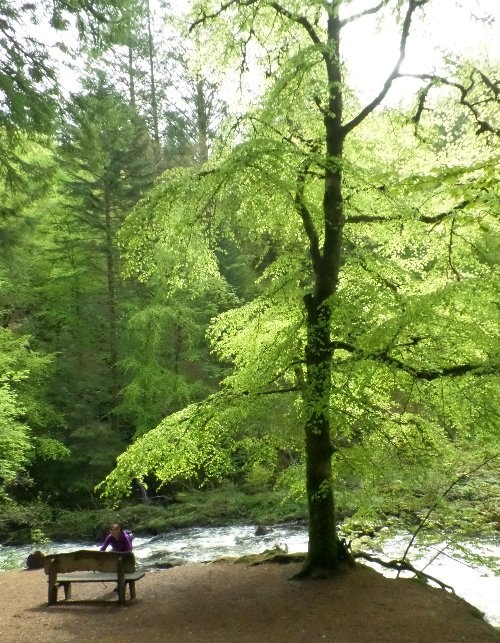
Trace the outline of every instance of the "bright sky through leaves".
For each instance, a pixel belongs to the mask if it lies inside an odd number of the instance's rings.
[[[418,28],[412,30],[402,71],[407,73],[440,72],[444,55],[448,54],[452,56],[463,55],[476,57],[487,53],[492,60],[500,58],[500,3],[496,0],[440,0],[425,7],[424,17],[419,20]],[[393,27],[393,18],[389,15],[383,21],[372,16],[367,16],[348,26],[344,32],[343,50],[349,70],[352,84],[364,99],[370,99],[377,93],[396,62],[399,51],[399,34]],[[394,87],[389,99],[402,98],[413,85],[399,82],[399,87]],[[365,10],[375,3],[364,0],[350,4],[348,15]]]
[[[440,72],[444,55],[488,56],[492,61],[500,59],[500,0],[439,0],[429,4],[425,9],[424,17],[420,14],[419,24],[412,30],[402,71],[409,73]],[[386,78],[394,66],[399,54],[399,32],[394,27],[394,19],[389,10],[384,17],[367,15],[344,28],[342,48],[351,84],[363,101],[371,100],[380,90]],[[78,91],[77,71],[64,68],[64,56],[54,47],[52,55],[60,60],[62,88],[67,91]],[[392,87],[387,100],[393,103],[405,98],[412,99],[417,87],[414,81],[400,81]],[[74,45],[74,35],[57,33],[40,23],[35,29],[35,37],[52,45],[59,39]],[[343,18],[358,13],[376,5],[374,0],[355,0],[344,7]],[[171,10],[181,15],[186,13],[192,4],[191,0],[174,0],[171,4]],[[228,90],[234,105],[235,79],[231,77]],[[249,100],[248,88],[242,88],[243,95],[238,98],[243,105]],[[162,15],[154,0],[151,6],[155,17]],[[256,87],[254,76],[249,86]]]

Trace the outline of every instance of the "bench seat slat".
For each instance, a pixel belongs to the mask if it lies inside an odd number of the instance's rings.
[[[57,582],[117,582],[118,578],[118,573],[95,572],[79,573],[57,574]],[[125,573],[124,576],[125,582],[130,581],[137,581],[145,576],[145,572],[136,572],[132,573]]]

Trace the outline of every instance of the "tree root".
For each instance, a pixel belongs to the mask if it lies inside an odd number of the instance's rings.
[[[422,580],[426,583],[432,581],[448,592],[455,594],[454,588],[436,578],[417,569],[415,567],[405,560],[395,560],[385,561],[379,558],[363,552],[357,552],[352,554],[353,558],[362,558],[371,562],[374,562],[386,568],[393,569],[397,571],[408,571],[414,574],[420,580]]]

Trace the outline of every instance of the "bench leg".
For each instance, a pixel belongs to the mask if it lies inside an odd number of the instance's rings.
[[[58,589],[58,585],[49,583],[48,586],[48,603],[49,605],[53,605],[57,603]]]
[[[48,572],[48,604],[53,605],[57,603],[58,586],[57,577],[57,569],[55,561],[57,559],[53,558],[50,560]]]
[[[136,598],[135,581],[129,581],[129,587],[130,597],[131,599],[135,599]]]
[[[71,583],[69,582],[66,582],[62,583],[64,589],[65,599],[70,599],[72,595]]]
[[[125,596],[126,584],[123,579],[121,583],[119,578],[118,583],[118,601],[121,605],[125,603]]]

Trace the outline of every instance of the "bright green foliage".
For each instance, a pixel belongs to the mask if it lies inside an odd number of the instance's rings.
[[[154,427],[166,416],[211,393],[216,384],[219,369],[210,357],[208,344],[203,334],[211,316],[215,316],[222,306],[222,293],[215,292],[199,298],[183,297],[180,293],[174,298],[166,299],[160,288],[151,289],[151,303],[130,317],[126,329],[128,342],[126,353],[120,364],[129,382],[124,388],[120,412],[134,425],[136,435],[140,435]]]
[[[124,353],[126,343],[123,334],[126,314],[141,300],[134,288],[121,277],[119,248],[116,239],[118,230],[128,211],[152,180],[152,155],[146,128],[139,118],[118,95],[99,80],[86,93],[75,97],[71,110],[72,121],[66,124],[59,153],[60,169],[57,186],[58,190],[43,229],[46,240],[40,259],[40,278],[37,284],[39,307],[37,331],[44,334],[45,344],[58,354],[53,381],[56,403],[66,419],[65,441],[74,457],[59,474],[71,478],[63,492],[67,499],[72,493],[74,498],[90,497],[92,487],[105,473],[124,446],[129,427],[122,425],[117,410],[123,380],[118,364]],[[59,487],[58,483],[40,471],[45,487]],[[81,475],[76,477],[71,474],[76,465]]]
[[[5,490],[15,482],[18,475],[23,472],[28,461],[32,447],[29,437],[28,426],[21,421],[24,410],[8,383],[4,378],[0,385],[0,497],[5,498]]]
[[[155,429],[150,431],[136,441],[118,460],[118,468],[108,476],[105,494],[116,497],[130,493],[132,481],[136,479],[144,481],[151,473],[159,484],[176,480],[188,480],[198,486],[220,481],[238,471],[245,476],[250,487],[258,466],[274,472],[278,465],[278,451],[282,444],[293,444],[293,430],[291,441],[286,426],[277,424],[275,432],[269,432],[269,416],[278,417],[281,410],[285,413],[283,419],[296,423],[296,416],[287,408],[262,403],[261,409],[246,394],[235,404],[233,397],[222,394],[209,397],[203,404],[193,404],[180,411],[169,416]],[[300,448],[296,439],[296,449]]]
[[[437,153],[434,146],[415,141],[404,121],[388,113],[374,117],[349,139],[344,166],[346,217],[342,270],[338,291],[332,299],[333,387],[330,402],[334,472],[340,512],[352,508],[355,491],[359,519],[371,519],[384,512],[413,514],[438,501],[452,480],[494,454],[498,439],[499,358],[498,309],[499,285],[496,249],[499,231],[495,213],[498,196],[497,158],[483,141],[469,137],[466,124],[459,141]],[[236,240],[234,229],[261,248],[262,261],[272,247],[274,256],[259,278],[260,293],[250,301],[218,316],[208,331],[217,356],[234,367],[223,383],[223,391],[203,404],[170,417],[121,456],[116,470],[108,479],[108,493],[124,493],[133,477],[141,479],[151,472],[163,483],[180,477],[228,475],[241,452],[251,480],[253,463],[272,462],[265,452],[302,451],[300,421],[304,418],[301,397],[305,335],[303,300],[312,283],[307,238],[297,210],[297,177],[302,167],[309,169],[302,196],[316,225],[321,221],[322,158],[302,143],[315,135],[318,116],[295,109],[293,122],[286,121],[287,92],[301,103],[297,86],[287,80],[284,69],[279,104],[274,93],[262,111],[250,114],[246,140],[211,162],[202,170],[165,173],[162,181],[127,221],[124,233],[131,268],[148,276],[167,258],[173,293],[187,286],[199,290],[216,277],[217,255],[212,250],[221,236]],[[300,491],[303,472],[300,462],[282,473],[280,481]],[[272,414],[272,399],[285,399],[293,414]],[[252,420],[267,407],[269,421],[262,432]]]
[[[436,506],[434,526],[453,523],[457,515],[444,519],[446,490],[466,493],[460,477],[486,463],[484,481],[497,472],[499,367],[498,84],[471,64],[450,66],[447,78],[421,78],[422,88],[412,112],[364,112],[342,78],[343,67],[325,27],[340,5],[349,14],[352,2],[233,2],[228,3],[196,2],[200,50],[227,62],[244,56],[242,68],[259,56],[267,87],[259,103],[227,128],[204,167],[168,171],[148,190],[156,164],[146,123],[133,110],[151,100],[151,84],[145,76],[146,93],[120,97],[97,72],[74,100],[59,140],[60,166],[51,192],[46,191],[53,167],[44,157],[33,174],[19,157],[4,155],[3,179],[26,174],[30,180],[19,193],[2,193],[2,323],[15,333],[29,333],[56,360],[49,393],[45,387],[48,360],[41,353],[17,351],[24,340],[13,334],[0,355],[23,355],[1,388],[7,440],[2,463],[2,489],[18,481],[28,467],[40,488],[56,502],[85,503],[133,435],[137,438],[107,479],[107,495],[128,494],[133,479],[157,485],[187,481],[197,487],[230,478],[251,492],[273,484],[293,497],[305,495],[305,435],[328,434],[320,458],[325,470],[315,493],[326,497],[334,489],[339,515],[355,513],[352,524],[391,514],[417,518],[425,508]],[[38,93],[46,54],[24,60],[15,47],[15,74],[0,72],[6,103],[2,149],[11,151],[11,131],[47,129],[54,104]],[[54,2],[53,26],[65,27],[65,11],[79,12],[79,28],[105,46],[117,41],[132,54],[125,67],[133,80],[138,54],[149,56],[132,31],[135,2],[78,2]],[[203,59],[191,67],[195,101],[169,120],[167,166],[207,159],[207,101],[213,88],[205,84]],[[339,279],[317,268],[331,223],[324,192],[336,177],[341,181],[335,204],[339,217]],[[23,12],[0,0],[0,13],[9,18],[3,34],[11,35]],[[314,324],[311,303],[324,276],[333,284],[324,299],[318,296]],[[492,502],[477,481],[482,503],[477,511],[493,522]],[[42,460],[63,457],[69,448],[73,454],[47,475]],[[399,16],[425,3],[396,3]],[[337,138],[325,134],[338,109]],[[323,346],[310,342],[327,328]],[[325,73],[333,68],[341,74],[332,82]],[[64,425],[49,405],[49,401],[64,415]],[[45,157],[32,147],[26,156]],[[476,525],[468,509],[463,521]],[[88,31],[90,13],[97,31]]]
[[[35,337],[36,325],[34,321],[38,310],[34,285],[38,276],[38,267],[34,261],[42,245],[37,234],[37,226],[47,205],[53,168],[50,151],[40,143],[21,141],[21,137],[14,151],[16,180],[15,188],[8,182],[8,172],[3,172],[4,188],[2,193],[3,215],[0,230],[1,243],[0,248],[1,256],[0,299],[1,307],[2,339],[0,350],[0,373],[3,379],[3,395],[6,403],[3,427],[12,436],[24,435],[25,454],[15,455],[15,448],[11,449],[11,457],[16,459],[16,476],[10,480],[12,496],[27,495],[36,484],[35,470],[39,467],[43,470],[47,460],[60,460],[70,453],[60,440],[61,418],[52,403],[49,384],[53,369],[53,356],[40,346],[39,337]]]
[[[48,432],[41,434],[42,426],[45,432],[53,417],[53,413],[43,398],[44,387],[52,359],[30,349],[30,337],[16,337],[13,332],[6,328],[0,328],[0,498],[5,499],[9,491],[17,485],[29,487],[30,481],[26,471],[34,461],[59,460],[69,453],[58,440],[51,438]]]

